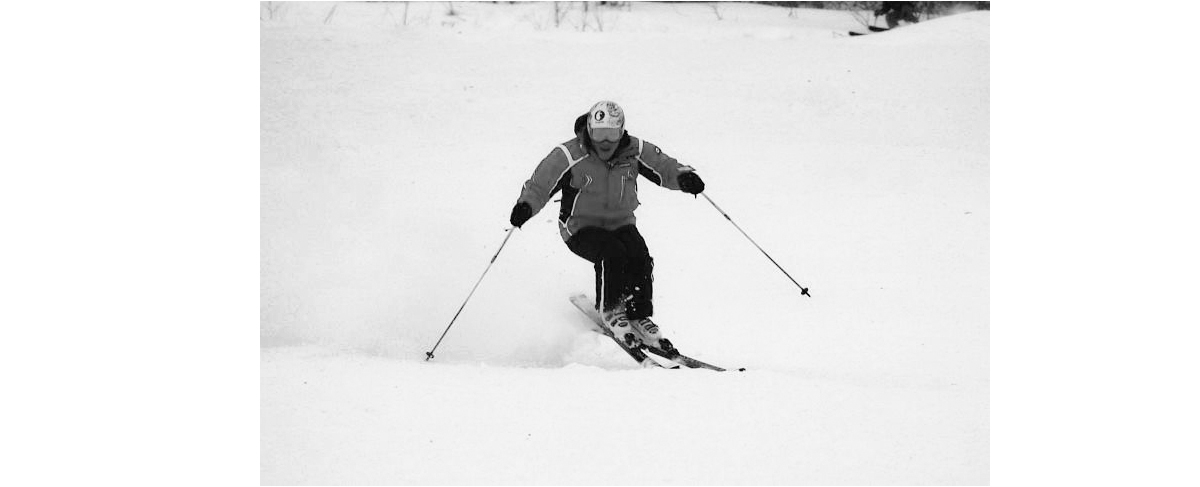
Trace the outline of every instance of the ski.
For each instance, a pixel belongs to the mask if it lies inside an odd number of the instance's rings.
[[[869,33],[874,32],[872,33],[884,32],[890,30],[889,28],[880,27],[874,26],[867,26],[870,32]],[[849,31],[848,34],[851,36],[861,36],[869,34],[865,33],[853,31]]]
[[[681,354],[676,351],[668,352],[655,347],[646,346],[642,347],[647,351],[668,360],[689,368],[702,368],[717,371],[727,371],[727,369],[707,363],[701,361]],[[737,368],[736,371],[745,371],[745,368]]]
[[[640,365],[644,367],[654,367],[675,369],[680,367],[680,364],[674,363],[669,366],[665,366],[647,356],[645,352],[639,348],[631,348],[626,346],[624,342],[616,338],[604,323],[598,312],[593,306],[591,299],[583,294],[578,294],[570,297],[570,301],[582,312],[591,319],[594,331],[608,337]]]
[[[649,352],[671,362],[673,366],[665,367],[675,369],[681,366],[691,368],[702,368],[717,371],[726,371],[727,369],[704,362],[681,354],[675,350],[668,352],[655,347],[643,345],[637,348],[629,348],[620,340],[616,339],[600,317],[592,299],[585,294],[577,294],[570,297],[570,301],[583,313],[592,319],[594,327],[598,332],[608,336],[640,364],[646,366],[648,360],[651,364],[663,366],[647,356],[645,352]],[[745,371],[745,368],[737,368],[736,371]]]

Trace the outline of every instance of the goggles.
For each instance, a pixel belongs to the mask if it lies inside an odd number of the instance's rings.
[[[613,142],[618,142],[621,138],[623,134],[623,128],[609,128],[597,127],[590,130],[590,135],[593,141],[600,142],[600,141]]]

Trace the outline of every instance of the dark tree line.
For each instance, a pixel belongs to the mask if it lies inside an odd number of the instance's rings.
[[[873,11],[881,8],[882,2],[839,2],[801,1],[759,1],[754,3],[792,8],[807,8],[841,10],[868,10]],[[912,2],[915,6],[915,11],[923,16],[930,17],[938,16],[950,11],[966,9],[981,10],[990,10],[990,2],[986,1],[970,2],[943,2],[929,1],[927,2]]]

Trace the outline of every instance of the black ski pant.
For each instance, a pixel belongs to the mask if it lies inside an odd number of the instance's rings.
[[[603,309],[610,309],[625,301],[627,318],[634,319],[648,318],[653,314],[652,291],[653,260],[649,253],[643,238],[634,225],[628,225],[611,231],[595,227],[587,227],[580,230],[568,240],[567,244],[571,251],[595,264],[597,303]]]

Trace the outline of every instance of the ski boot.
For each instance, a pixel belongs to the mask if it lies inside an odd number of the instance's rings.
[[[619,306],[613,309],[602,311],[601,316],[605,324],[613,334],[614,337],[621,341],[629,348],[635,348],[640,345],[628,319],[627,319],[624,306]]]
[[[657,348],[670,355],[676,355],[678,352],[668,339],[662,337],[660,328],[652,321],[648,318],[641,318],[643,319],[630,320],[631,327],[640,342],[650,347]]]

